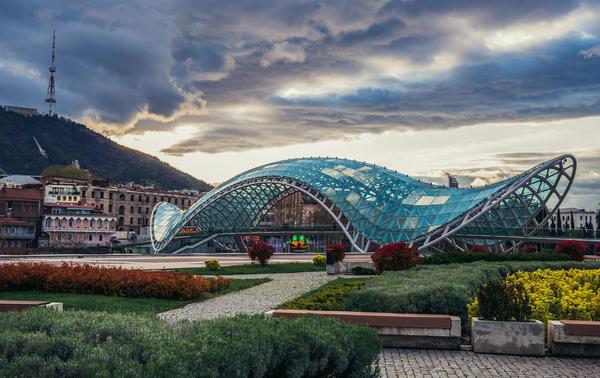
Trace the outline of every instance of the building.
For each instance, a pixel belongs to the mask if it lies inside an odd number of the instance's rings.
[[[69,203],[74,204],[81,203],[82,199],[81,192],[81,187],[77,184],[72,182],[64,181],[66,182],[52,183],[46,184],[44,190],[45,195],[44,200],[45,203]]]
[[[0,252],[23,252],[33,248],[37,247],[37,237],[39,233],[39,220],[42,213],[43,193],[40,182],[28,176],[8,176],[0,180]]]
[[[468,188],[453,188],[425,183],[403,174],[379,166],[358,161],[334,158],[304,158],[284,160],[252,169],[238,175],[212,190],[187,211],[181,212],[172,204],[160,203],[153,212],[151,236],[154,249],[158,251],[165,249],[182,228],[195,226],[204,233],[188,240],[197,246],[215,238],[257,231],[262,217],[270,206],[297,191],[309,197],[329,214],[355,251],[366,252],[386,243],[405,242],[422,250],[469,249],[471,245],[483,243],[505,253],[519,246],[514,237],[526,236],[546,222],[567,193],[575,176],[576,160],[572,155],[563,155],[537,165],[515,176],[487,186]]]
[[[96,209],[96,206],[85,204],[74,204],[70,202],[56,202],[54,203],[46,203],[44,207],[44,215],[42,223],[43,230],[48,236],[48,247],[53,248],[74,248],[97,247],[109,246],[112,238],[116,230],[116,218],[102,213]]]
[[[4,110],[15,113],[25,116],[30,116],[39,115],[39,113],[36,108],[30,108],[24,107],[12,106],[6,105],[5,107],[4,105]]]
[[[152,211],[155,205],[160,202],[170,203],[184,210],[188,208],[200,198],[202,193],[191,190],[167,191],[134,184],[122,185],[118,184],[110,185],[107,180],[97,179],[87,180],[83,179],[52,177],[48,177],[43,179],[46,184],[46,203],[63,202],[92,205],[103,214],[113,217],[117,220],[117,232],[125,232],[124,236],[127,237],[129,233],[134,233],[138,236],[145,236],[149,237],[148,228]]]
[[[599,226],[596,212],[592,210],[588,210],[575,208],[560,208],[560,211],[554,214],[550,222],[551,228],[553,224],[554,227],[565,230],[568,229],[584,229],[597,230]],[[556,220],[560,218],[560,222]]]

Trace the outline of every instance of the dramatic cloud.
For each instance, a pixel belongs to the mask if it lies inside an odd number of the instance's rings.
[[[600,115],[599,4],[595,1],[548,0],[488,2],[474,1],[415,1],[377,0],[278,2],[259,0],[230,2],[177,0],[168,2],[145,0],[92,2],[30,1],[4,1],[0,18],[0,103],[42,108],[47,78],[51,29],[57,28],[57,111],[110,133],[143,135],[150,131],[171,131],[183,125],[193,129],[188,138],[162,149],[174,157],[196,152],[216,153],[241,151],[323,140],[343,140],[392,130],[401,131],[431,130],[494,122],[542,121]]]

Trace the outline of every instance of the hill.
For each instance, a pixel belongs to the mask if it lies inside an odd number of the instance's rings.
[[[87,169],[94,175],[106,178],[111,182],[118,183],[134,182],[144,185],[152,185],[164,189],[185,189],[210,190],[210,185],[169,165],[152,156],[118,144],[78,123],[60,117],[38,116],[26,117],[0,109],[0,170],[13,174],[21,174],[40,175],[43,169],[50,165],[64,165],[78,159],[81,167]],[[42,157],[34,140],[34,136],[47,154],[47,158]]]

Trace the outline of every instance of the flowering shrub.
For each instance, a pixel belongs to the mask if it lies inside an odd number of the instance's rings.
[[[533,253],[537,252],[537,246],[534,244],[525,244],[521,250],[522,253]]]
[[[274,248],[268,244],[260,242],[254,243],[248,252],[248,254],[252,262],[258,261],[262,266],[267,265],[268,261],[274,253]]]
[[[382,273],[384,271],[393,271],[409,269],[415,266],[419,263],[419,255],[416,247],[410,247],[404,243],[390,243],[379,248],[372,254],[371,258],[378,273]]]
[[[326,257],[322,255],[315,255],[313,258],[313,264],[317,266],[325,266],[326,264]]]
[[[587,250],[587,245],[583,242],[571,240],[565,240],[560,242],[556,246],[556,251],[557,253],[569,255],[572,260],[579,261],[583,261],[585,253]]]
[[[521,287],[528,297],[531,310],[531,318],[542,321],[562,319],[571,320],[600,320],[600,269],[587,270],[579,269],[559,270],[541,269],[531,272],[521,271],[507,276],[505,280],[506,284]],[[469,305],[470,315],[476,314],[478,304],[474,301]]]
[[[90,294],[98,294],[125,297],[180,299],[188,300],[201,298],[204,293],[217,291],[229,286],[230,280],[222,277],[206,278],[190,275],[171,272],[151,272],[135,269],[127,269],[74,264],[53,265],[44,263],[13,263],[9,264],[0,264],[0,291],[23,290],[38,290],[50,292]]]
[[[347,247],[345,244],[341,243],[333,243],[335,244],[331,244],[327,245],[327,250],[329,251],[333,251],[334,255],[334,260],[336,263],[341,262],[344,260],[345,256],[345,252],[347,251]]]
[[[489,250],[488,246],[480,244],[476,244],[472,246],[471,245],[470,251],[474,253],[485,253],[489,252]]]
[[[220,263],[218,259],[209,259],[204,262],[207,269],[207,270],[212,271],[217,271],[221,269]]]

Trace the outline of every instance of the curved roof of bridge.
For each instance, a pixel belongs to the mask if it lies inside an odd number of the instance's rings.
[[[455,219],[491,196],[514,183],[538,167],[534,167],[519,175],[494,184],[475,188],[452,188],[430,184],[386,168],[362,162],[335,158],[299,158],[281,161],[257,167],[237,175],[215,188],[184,212],[169,204],[159,204],[153,214],[153,236],[156,241],[167,241],[186,224],[192,224],[204,229],[239,229],[250,228],[263,211],[274,199],[285,193],[289,186],[276,181],[283,178],[302,183],[324,195],[339,208],[356,229],[370,239],[379,243],[413,240],[426,234]],[[537,190],[549,190],[549,185],[545,185]]]

